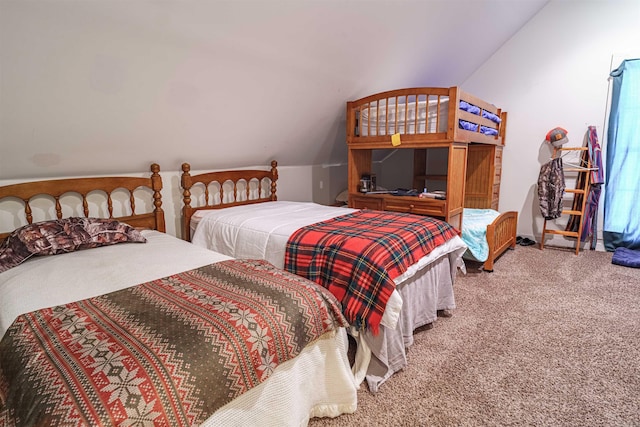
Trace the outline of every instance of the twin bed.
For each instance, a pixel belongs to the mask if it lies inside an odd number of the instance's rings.
[[[325,206],[312,203],[276,201],[277,164],[273,161],[270,170],[241,170],[212,172],[191,176],[189,164],[183,164],[182,185],[184,194],[183,203],[183,236],[193,243],[236,258],[254,258],[265,259],[278,267],[285,267],[287,257],[291,250],[288,244],[294,234],[308,227],[348,218],[352,215],[361,215],[360,210]],[[407,365],[407,349],[413,344],[413,331],[419,327],[433,323],[440,312],[455,309],[453,285],[458,268],[463,267],[462,256],[466,248],[460,237],[452,234],[438,244],[427,254],[414,262],[401,274],[393,278],[395,288],[386,305],[378,334],[368,328],[351,327],[350,332],[357,342],[356,364],[353,369],[358,383],[365,378],[371,391],[375,393],[387,379]],[[331,246],[344,246],[343,242],[334,242],[316,250],[316,260],[332,250]],[[444,227],[449,225],[441,221],[425,217],[410,216],[411,220],[418,223],[422,221]],[[353,235],[360,237],[350,225],[346,241]],[[370,221],[356,216],[355,221]],[[392,218],[401,220],[404,213]],[[326,267],[318,266],[317,270],[326,271]],[[332,238],[339,233],[333,228]]]
[[[276,425],[305,425],[310,417],[333,416],[356,411],[356,386],[347,356],[346,322],[336,299],[323,288],[260,260],[238,260],[191,244],[165,234],[161,195],[162,183],[157,165],[152,166],[152,178],[112,177],[44,181],[0,187],[0,202],[4,211],[14,213],[13,231],[1,233],[0,263],[0,425],[104,425],[149,422],[167,425],[264,425],[266,419]],[[106,201],[96,202],[96,195],[106,195]]]
[[[337,246],[344,247],[344,241],[336,242],[336,234],[360,237],[360,232],[355,230],[359,221],[370,225],[369,219],[356,218],[350,223],[331,225],[332,221],[344,221],[352,215],[359,215],[360,209],[324,206],[314,203],[278,201],[276,193],[278,175],[276,162],[272,160],[270,168],[208,172],[192,175],[189,163],[182,164],[183,212],[183,237],[195,244],[233,257],[265,259],[276,266],[302,275],[331,288],[331,281],[343,279],[335,275],[324,277],[326,270],[333,271],[341,267],[327,263],[327,257],[334,261]],[[365,378],[370,391],[377,392],[385,381],[407,365],[407,349],[413,344],[413,332],[419,327],[432,324],[440,314],[456,308],[453,287],[458,268],[465,269],[462,257],[481,262],[485,270],[492,271],[495,260],[506,250],[515,246],[517,212],[500,213],[488,210],[468,209],[467,233],[463,230],[460,236],[450,236],[439,243],[422,258],[414,260],[405,271],[393,278],[395,288],[384,308],[379,332],[352,322],[350,332],[357,342],[356,363],[353,371],[359,384]],[[298,251],[297,245],[292,248],[292,240],[302,231],[321,224],[332,237],[318,237],[325,242],[317,247],[307,248],[307,268],[298,268],[290,256]],[[411,215],[413,221],[430,221],[436,224],[447,224],[435,219]],[[344,294],[334,289],[334,294],[342,297],[343,306],[347,304]],[[356,281],[352,277],[346,279],[353,288]],[[349,231],[338,233],[341,226]]]

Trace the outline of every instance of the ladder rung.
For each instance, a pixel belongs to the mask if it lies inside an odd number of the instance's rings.
[[[582,211],[576,210],[564,210],[563,209],[562,214],[576,215],[580,215],[580,217],[583,213]]]
[[[554,234],[566,236],[571,237],[578,237],[578,233],[577,232],[561,230],[546,229],[544,234]]]
[[[588,172],[592,169],[588,168],[564,168],[564,171],[567,172]]]
[[[584,194],[587,192],[583,189],[565,189],[565,192],[569,193]]]
[[[562,147],[556,148],[556,150],[561,151],[587,151],[589,147],[583,146],[580,147]]]

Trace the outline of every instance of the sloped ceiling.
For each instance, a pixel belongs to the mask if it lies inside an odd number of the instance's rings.
[[[204,1],[96,0],[92,1],[52,0],[1,0],[0,11],[0,179],[12,179],[145,171],[153,160],[167,170],[178,170],[182,161],[189,161],[194,169],[238,167],[265,164],[275,157],[281,166],[346,163],[345,102],[378,92],[402,87],[459,85],[546,4],[548,0],[297,1]]]

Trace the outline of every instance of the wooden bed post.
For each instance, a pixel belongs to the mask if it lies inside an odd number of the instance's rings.
[[[347,142],[348,143],[350,142],[353,136],[360,136],[355,134],[355,110],[356,109],[352,108],[353,102],[347,102],[346,106],[347,108],[346,128]]]
[[[449,99],[448,112],[447,135],[447,139],[454,141],[454,133],[458,126],[458,116],[460,100],[460,96],[459,91],[457,86],[449,87]]]
[[[153,194],[154,204],[155,208],[154,213],[157,231],[164,232],[166,231],[165,224],[164,213],[162,207],[162,198],[161,191],[163,186],[161,177],[159,173],[160,171],[160,166],[156,163],[151,164],[151,170],[152,174],[151,178]]]
[[[189,163],[182,163],[182,170],[181,183],[183,190],[183,221],[182,238],[187,241],[190,241],[190,223],[191,217],[193,213],[193,209],[190,204],[191,202],[191,197],[190,189],[193,184],[191,178],[190,171],[190,167]]]
[[[272,159],[271,166],[271,172],[272,176],[271,181],[271,195],[270,199],[273,201],[277,201],[277,197],[276,192],[277,184],[276,182],[278,178],[277,163],[277,161],[273,160]]]
[[[503,146],[506,145],[506,132],[507,116],[507,112],[506,112],[499,110],[501,119],[500,130],[499,136],[501,137]]]

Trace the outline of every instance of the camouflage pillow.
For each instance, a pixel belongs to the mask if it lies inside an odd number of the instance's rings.
[[[138,242],[143,243],[147,241],[138,230],[126,224],[113,219],[85,218],[75,217],[63,219],[39,222],[24,226],[11,233],[0,247],[0,273],[16,266],[33,256],[52,255],[126,242]]]

